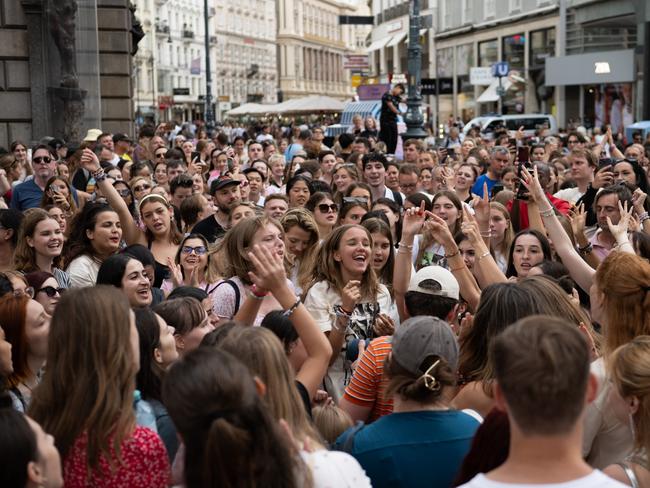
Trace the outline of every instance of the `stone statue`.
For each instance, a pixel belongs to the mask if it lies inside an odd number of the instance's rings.
[[[81,123],[85,110],[84,99],[87,91],[80,89],[76,65],[75,29],[78,8],[77,0],[49,0],[49,22],[50,32],[58,51],[61,66],[59,87],[52,87],[53,94],[63,102],[63,131],[62,136],[65,140],[80,141],[82,130]]]
[[[76,71],[75,40],[75,22],[77,14],[77,0],[51,0],[49,13],[50,31],[59,52],[61,64],[61,87],[78,88],[78,77]]]

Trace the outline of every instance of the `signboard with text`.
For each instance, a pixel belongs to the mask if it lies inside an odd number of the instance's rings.
[[[344,69],[365,69],[369,68],[369,55],[345,55],[343,59],[343,65]]]
[[[357,87],[357,91],[358,97],[360,101],[376,100],[380,100],[385,93],[390,90],[391,86],[390,84],[375,84],[371,85],[361,85]]]
[[[490,85],[494,79],[492,73],[492,69],[489,67],[470,67],[470,83],[473,85]]]

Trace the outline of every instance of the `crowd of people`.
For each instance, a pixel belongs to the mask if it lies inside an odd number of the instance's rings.
[[[390,153],[374,120],[356,117],[350,132],[326,139],[323,126],[252,127],[235,131],[174,130],[171,125],[142,126],[136,139],[91,128],[79,145],[48,137],[31,147],[16,140],[0,158],[0,487],[440,487],[461,486],[473,488],[650,486],[650,289],[649,144],[621,144],[608,132],[599,137],[580,132],[550,134],[542,127],[531,137],[523,131],[451,133],[446,139],[404,140],[402,159]]]

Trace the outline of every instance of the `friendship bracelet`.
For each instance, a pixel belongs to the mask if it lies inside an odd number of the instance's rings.
[[[593,247],[592,243],[588,243],[587,245],[583,247],[579,247],[578,250],[581,255],[585,255],[589,254],[593,251]]]
[[[290,317],[293,313],[299,306],[301,304],[301,300],[299,297],[294,304],[288,309],[283,312],[283,317]]]
[[[251,291],[249,291],[248,294],[250,297],[256,300],[260,300],[258,301],[264,300],[265,296],[259,296],[257,295]]]
[[[96,182],[98,183],[103,181],[106,180],[107,176],[104,171],[103,168],[100,167],[97,171],[93,172],[92,175]]]
[[[445,258],[449,259],[450,258],[454,257],[460,254],[460,252],[458,248],[456,248],[455,252],[454,252],[450,254],[445,254]]]
[[[261,294],[254,283],[250,289],[250,294],[251,294],[256,298],[260,300],[264,299],[268,294],[268,292]]]
[[[398,247],[399,249],[403,249],[412,250],[414,246],[412,245],[408,245],[401,243],[399,243]]]
[[[398,248],[397,253],[400,254],[410,254],[412,253],[412,249],[410,249]]]
[[[486,257],[490,255],[490,251],[488,250],[479,256],[476,260],[479,261]]]
[[[553,208],[550,208],[550,209],[542,211],[539,212],[542,217],[550,217],[554,215],[555,213]]]

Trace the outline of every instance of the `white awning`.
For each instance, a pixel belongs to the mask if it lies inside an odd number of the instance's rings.
[[[499,96],[497,92],[497,88],[499,87],[499,80],[495,79],[485,90],[477,99],[477,102],[480,103],[497,102],[499,100]],[[511,87],[513,83],[506,77],[502,78],[501,86],[507,91]]]
[[[403,32],[394,36],[391,41],[387,44],[387,47],[389,47],[397,45],[401,43],[407,36],[407,32]]]
[[[420,29],[419,34],[419,36],[423,36],[428,30],[429,29]]]
[[[387,36],[387,37],[376,40],[371,43],[371,44],[367,49],[367,51],[374,51],[378,50],[382,48],[391,40],[392,36]]]

